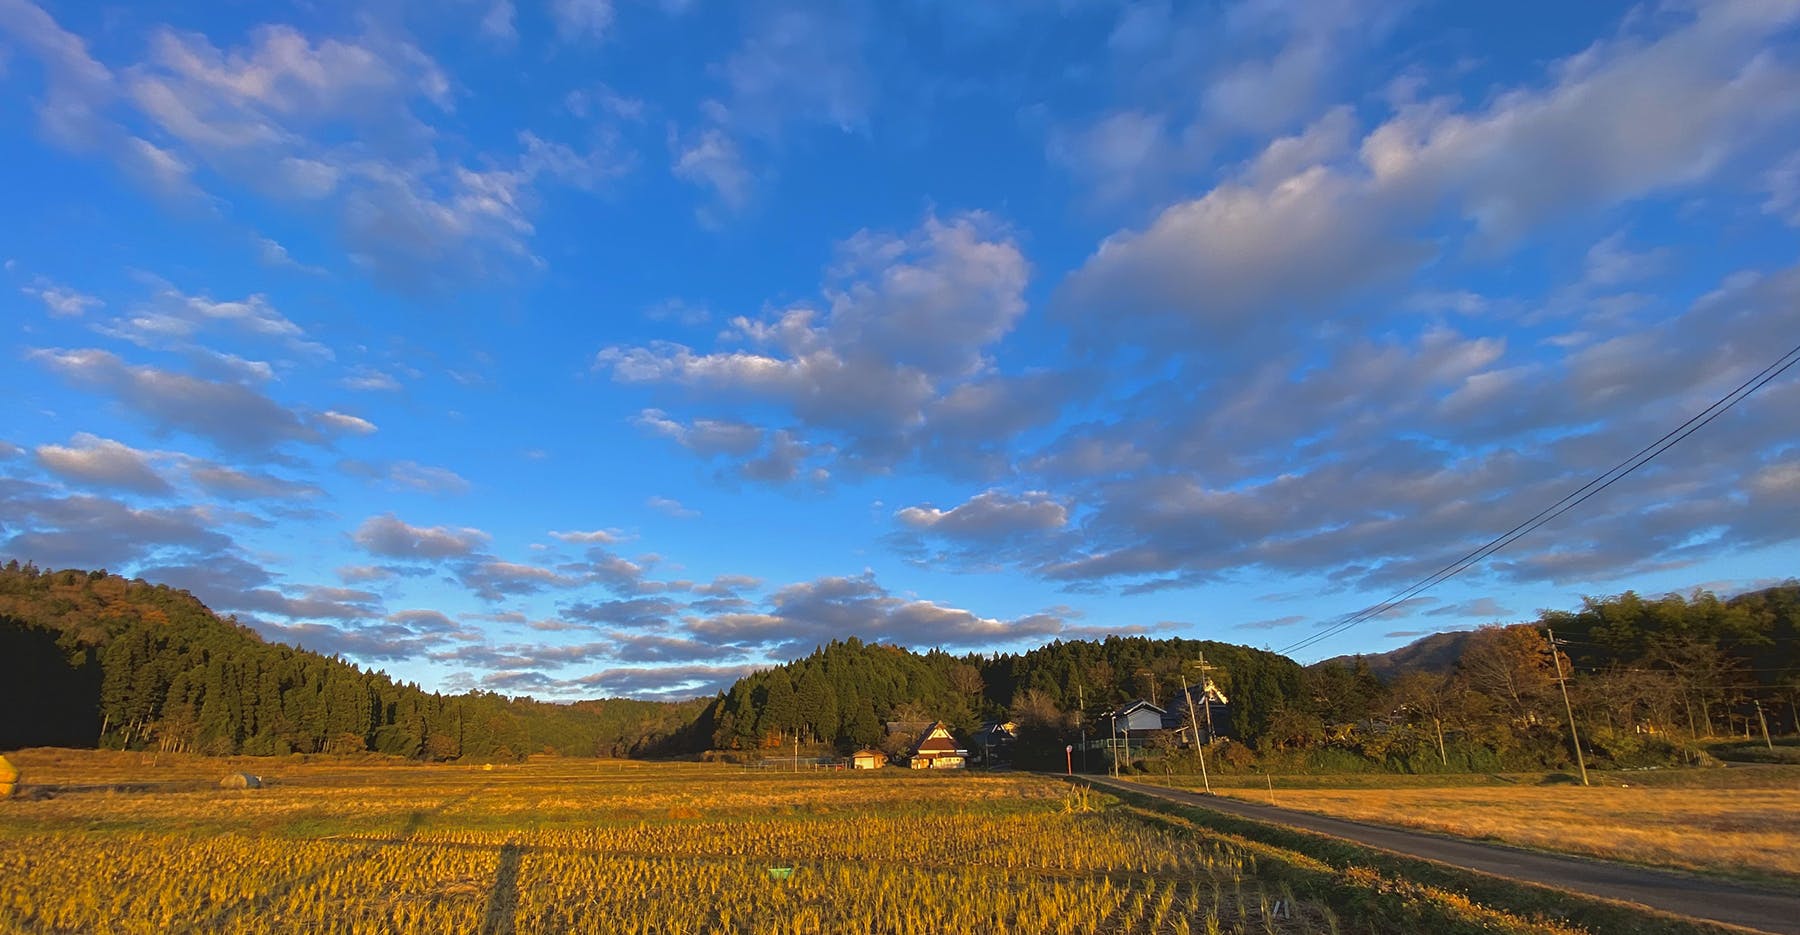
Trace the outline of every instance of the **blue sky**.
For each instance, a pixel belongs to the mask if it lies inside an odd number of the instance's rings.
[[[483,0],[355,5],[0,3],[0,307],[11,325],[0,374],[0,554],[49,566],[103,567],[183,587],[275,639],[342,655],[433,687],[568,697],[693,695],[842,635],[985,653],[1113,632],[1212,638],[1280,649],[1396,592],[1514,525],[1686,419],[1800,341],[1800,3],[1771,0],[1635,4],[924,2],[821,4]],[[1638,473],[1461,578],[1299,654],[1302,659],[1390,648],[1426,632],[1518,619],[1624,589],[1735,591],[1795,575],[1800,525],[1800,382],[1789,374]]]

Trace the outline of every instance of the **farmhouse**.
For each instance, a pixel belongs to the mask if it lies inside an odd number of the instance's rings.
[[[971,748],[975,753],[978,762],[987,763],[1010,760],[1012,746],[1017,738],[1017,723],[1010,721],[988,721],[971,737]]]
[[[919,741],[909,760],[911,769],[958,769],[965,768],[969,750],[958,747],[946,724],[940,721],[932,725]]]
[[[1132,740],[1141,741],[1148,738],[1150,734],[1164,729],[1165,710],[1151,702],[1140,699],[1128,703],[1104,716],[1100,722],[1101,730],[1109,737],[1116,736],[1120,741]]]
[[[854,753],[851,758],[853,769],[878,769],[887,764],[887,755],[882,751],[865,748]]]
[[[1201,743],[1206,744],[1232,735],[1232,708],[1226,695],[1208,677],[1202,685],[1192,686],[1186,694],[1177,693],[1165,713],[1163,728],[1178,733],[1183,746],[1191,745],[1194,725],[1198,726]],[[1194,710],[1191,717],[1189,711],[1190,704]]]
[[[1148,744],[1151,737],[1163,731],[1167,712],[1162,708],[1148,701],[1139,699],[1127,703],[1099,718],[1097,724],[1099,731],[1098,737],[1089,744],[1089,748],[1104,750],[1109,760],[1115,763],[1130,763]]]

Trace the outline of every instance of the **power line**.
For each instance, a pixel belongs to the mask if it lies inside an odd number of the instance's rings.
[[[1321,631],[1278,651],[1284,656],[1315,644],[1389,611],[1411,598],[1464,571],[1496,552],[1577,506],[1629,475],[1765,386],[1800,361],[1799,344],[1734,389],[1677,427],[1525,521],[1386,600],[1354,613]]]

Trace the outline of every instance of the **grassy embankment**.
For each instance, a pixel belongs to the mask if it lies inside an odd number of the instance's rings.
[[[226,760],[24,750],[11,756],[24,773],[27,795],[0,803],[0,930],[26,932],[304,931],[325,932],[970,932],[1135,933],[1405,931],[1477,932],[1582,931],[1541,908],[1473,900],[1450,881],[1419,881],[1381,867],[1319,858],[1028,775],[746,772],[698,765],[548,759],[515,766],[426,765],[332,759]],[[262,790],[216,789],[216,778],[239,768],[266,776]]]

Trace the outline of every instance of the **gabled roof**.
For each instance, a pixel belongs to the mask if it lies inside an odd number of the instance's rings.
[[[1164,709],[1147,701],[1139,699],[1128,703],[1112,712],[1111,716],[1117,718],[1123,718],[1141,709],[1148,709],[1160,716],[1165,713]]]
[[[1197,706],[1209,703],[1215,707],[1229,705],[1229,700],[1223,691],[1219,689],[1209,677],[1203,685],[1199,684],[1191,685],[1189,691],[1192,697],[1192,703]],[[1171,698],[1170,710],[1185,709],[1187,701],[1178,690]]]
[[[930,727],[915,749],[914,755],[948,755],[967,754],[967,750],[959,747],[944,723],[940,721]]]

